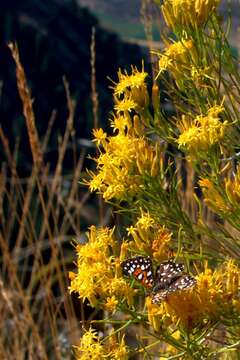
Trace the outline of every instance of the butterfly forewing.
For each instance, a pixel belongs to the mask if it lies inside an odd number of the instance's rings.
[[[158,286],[161,287],[161,285],[164,287],[170,285],[175,278],[180,276],[180,275],[184,270],[184,265],[175,263],[171,260],[168,261],[164,262],[163,262],[160,264],[156,271],[156,281]]]
[[[150,258],[151,257],[138,256],[137,257],[131,258],[121,263],[121,266],[124,274],[128,276],[132,276],[141,283],[144,287],[151,288],[152,288],[154,284],[154,280],[152,262]]]

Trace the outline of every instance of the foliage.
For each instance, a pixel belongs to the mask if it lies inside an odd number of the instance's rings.
[[[80,299],[87,299],[93,307],[105,309],[106,318],[101,321],[121,342],[126,329],[138,329],[136,336],[137,345],[129,345],[128,352],[117,358],[124,359],[134,354],[145,359],[178,359],[236,359],[239,353],[240,305],[239,180],[238,150],[239,124],[239,101],[240,81],[237,61],[232,54],[227,38],[227,33],[218,14],[219,1],[165,0],[160,6],[170,34],[165,39],[165,48],[161,51],[154,50],[158,66],[157,74],[152,80],[152,92],[148,91],[150,78],[143,68],[139,70],[133,67],[131,73],[118,71],[118,82],[113,83],[114,109],[111,120],[112,134],[94,128],[94,141],[97,146],[96,171],[89,171],[89,177],[85,180],[91,191],[96,191],[115,206],[116,211],[124,220],[113,228],[90,228],[87,244],[77,245],[77,272],[70,274],[71,282],[70,291],[78,293]],[[121,271],[121,261],[137,255],[150,256],[155,268],[161,261],[171,258],[185,264],[186,271],[195,277],[196,285],[189,290],[169,293],[165,299],[156,304],[152,302],[151,291],[146,291],[140,282],[125,277]],[[88,352],[90,359],[95,347],[102,352],[109,335],[101,339],[91,327],[82,338],[78,346],[78,360]],[[168,117],[160,103],[159,79],[163,82],[174,109],[173,117]],[[84,346],[85,337],[92,337],[91,344]],[[185,195],[189,200],[187,205]]]

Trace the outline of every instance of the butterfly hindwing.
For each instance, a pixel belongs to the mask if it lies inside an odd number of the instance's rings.
[[[143,286],[147,288],[152,288],[154,284],[154,280],[152,262],[150,257],[139,256],[132,258],[128,259],[121,263],[122,270],[125,275],[129,276],[133,276],[136,280],[140,281]]]
[[[152,297],[152,301],[155,305],[161,301],[166,299],[168,295],[174,292],[187,290],[193,287],[196,283],[196,279],[189,275],[185,275],[185,274],[179,276],[172,280],[171,284],[169,286],[161,287],[160,288],[157,284],[155,285]]]
[[[196,284],[196,279],[193,277],[189,275],[182,275],[173,282],[172,283],[169,287],[168,290],[170,292],[181,291],[186,289],[190,289],[192,287]]]

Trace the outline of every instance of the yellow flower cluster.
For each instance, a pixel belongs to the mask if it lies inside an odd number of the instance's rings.
[[[199,183],[201,187],[204,197],[204,201],[206,205],[207,205],[213,210],[217,213],[221,212],[223,213],[227,213],[231,211],[231,207],[229,205],[226,200],[217,188],[215,184],[210,180],[206,178],[204,178],[199,180]]]
[[[220,0],[164,0],[164,3],[161,8],[166,23],[169,27],[173,29],[178,26],[182,27],[195,26],[203,25],[208,19],[211,13],[215,11],[219,4]]]
[[[177,83],[182,79],[183,73],[189,72],[189,67],[191,63],[197,63],[197,54],[192,40],[182,40],[169,44],[162,53],[158,53],[159,59],[159,74],[167,70],[171,72]]]
[[[239,295],[240,279],[240,268],[235,265],[233,261],[229,261],[221,267],[213,271],[206,266],[204,271],[197,276],[197,285],[191,290],[174,293],[170,294],[165,302],[156,305],[152,304],[151,299],[147,297],[146,302],[149,322],[156,331],[160,331],[163,321],[165,325],[176,324],[177,320],[183,325],[189,329],[204,323],[207,320],[216,320],[223,321],[228,318],[234,318],[235,314],[240,314],[240,299]]]
[[[165,71],[169,71],[175,80],[177,85],[179,89],[184,89],[184,80],[189,81],[191,79],[198,87],[202,87],[206,86],[206,79],[214,79],[211,75],[213,71],[211,66],[202,66],[202,64],[199,64],[199,56],[192,40],[182,39],[183,40],[168,44],[162,53],[156,52],[159,57],[159,71],[157,77]]]
[[[213,210],[217,213],[221,212],[225,214],[229,214],[234,212],[234,211],[239,209],[240,195],[240,166],[238,166],[235,175],[226,177],[223,181],[222,188],[219,188],[214,182],[209,179],[205,178],[200,179],[199,183],[202,189],[204,197],[204,202]]]
[[[180,131],[180,134],[177,140],[180,149],[186,149],[189,153],[190,157],[194,158],[198,158],[199,154],[208,151],[211,146],[219,142],[224,138],[228,124],[227,120],[221,121],[218,115],[225,110],[222,105],[215,105],[209,109],[206,116],[200,115],[193,120],[189,118],[185,115],[182,116],[182,120],[178,123],[178,127]]]
[[[100,129],[94,131],[95,141],[103,146],[99,148],[100,155],[96,158],[97,168],[97,173],[89,171],[91,179],[88,184],[91,191],[98,191],[103,194],[103,199],[108,200],[114,198],[119,200],[123,200],[136,195],[142,183],[142,175],[147,174],[151,176],[156,176],[160,167],[160,154],[158,146],[153,147],[147,140],[142,137],[138,137],[131,131],[126,130],[124,134],[123,128],[129,126],[129,121],[122,116],[115,118],[113,123],[114,129],[120,130],[117,135],[107,137],[105,133]],[[136,132],[139,133],[140,129],[139,123],[135,120]]]
[[[114,136],[109,136],[101,129],[93,129],[94,141],[98,145],[99,155],[95,160],[97,164],[97,173],[89,171],[90,179],[87,183],[91,191],[99,191],[105,200],[109,200],[113,198],[120,200],[126,200],[136,195],[143,182],[143,176],[146,174],[153,177],[157,175],[161,166],[161,159],[159,145],[154,146],[145,138],[143,121],[140,117],[141,111],[147,106],[146,101],[147,88],[145,82],[146,72],[139,72],[133,67],[133,73],[128,75],[119,71],[119,83],[115,84],[114,91],[116,102],[115,108],[116,112],[113,116],[111,123],[113,128]],[[130,113],[134,109],[135,113],[131,118]]]
[[[225,181],[225,188],[226,194],[233,208],[239,209],[240,199],[240,166],[238,166],[236,171],[235,175],[231,177],[229,176]]]
[[[134,241],[130,243],[130,248],[136,252],[142,252],[150,255],[157,261],[161,261],[164,259],[168,258],[171,253],[172,256],[172,253],[169,246],[171,241],[172,234],[163,226],[161,226],[151,217],[149,213],[141,211],[141,215],[138,219],[135,225],[128,228],[128,234],[132,236]]]
[[[147,87],[145,80],[148,74],[143,70],[140,72],[134,67],[132,67],[132,74],[128,75],[126,71],[124,73],[119,69],[118,74],[119,81],[115,85],[114,89],[115,101],[116,101],[115,110],[119,113],[123,113],[128,112],[134,109],[139,112],[141,112],[147,107],[149,102],[149,98],[148,94]]]
[[[98,360],[102,359],[111,360],[128,360],[128,349],[125,344],[124,337],[121,338],[120,342],[117,342],[115,336],[110,336],[107,341],[101,340],[98,335],[97,331],[96,331],[91,328],[82,335],[79,346],[75,346],[76,358],[78,360]]]
[[[77,263],[78,273],[70,273],[70,278],[71,282],[70,287],[70,292],[77,292],[83,301],[87,298],[90,303],[93,307],[98,305],[101,303],[108,311],[114,311],[118,304],[118,300],[121,299],[126,298],[130,306],[133,300],[134,291],[125,280],[121,277],[120,264],[119,260],[113,257],[116,245],[116,241],[113,236],[113,229],[105,228],[96,229],[96,226],[91,226],[88,236],[88,243],[81,245],[77,245],[76,249],[78,258]]]

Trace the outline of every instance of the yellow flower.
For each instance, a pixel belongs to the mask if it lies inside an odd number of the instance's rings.
[[[206,178],[199,179],[199,183],[202,189],[204,197],[204,202],[210,207],[217,213],[221,212],[226,213],[230,212],[231,208],[228,204],[226,200],[220,192],[212,181]]]
[[[148,212],[145,212],[141,210],[141,215],[138,219],[135,225],[136,226],[131,226],[127,228],[128,234],[132,236],[134,240],[136,249],[136,251],[142,251],[140,252],[150,253],[151,247],[151,241],[153,233],[153,229],[156,225],[155,221],[154,220],[150,215]],[[134,245],[133,248],[134,250]]]
[[[151,145],[146,142],[143,138],[140,138],[137,144],[136,149],[137,150],[136,157],[136,162],[138,170],[140,174],[146,174],[146,173],[154,177],[158,174],[159,174],[160,168],[161,159],[162,159],[159,148],[159,146],[156,142],[155,148]]]
[[[235,265],[234,261],[230,260],[226,265],[226,283],[226,291],[230,294],[232,298],[235,298],[239,300],[240,280],[240,273],[239,268]]]
[[[115,115],[114,113],[111,123],[111,127],[113,127],[113,130],[114,132],[118,130],[120,133],[124,134],[124,133],[126,129],[129,130],[132,126],[131,120],[126,114],[125,116],[121,115]]]
[[[237,169],[235,175],[227,178],[227,179],[224,180],[224,182],[226,194],[231,204],[234,209],[238,209],[239,208],[240,198],[240,166],[237,166]]]
[[[111,336],[109,340],[108,349],[109,353],[108,355],[109,360],[127,360],[128,358],[128,354],[129,352],[127,347],[125,343],[124,336],[121,338],[120,342],[116,341],[116,337],[112,336]]]
[[[107,135],[103,130],[104,129],[100,128],[98,129],[93,129],[93,134],[95,138],[93,141],[94,142],[96,142],[99,147],[102,143],[104,145],[106,141]]]
[[[159,262],[169,257],[169,255],[173,256],[173,254],[169,247],[172,237],[172,233],[171,233],[163,226],[164,227],[159,227],[154,233],[154,234],[152,242],[152,254],[154,259]]]
[[[129,306],[131,306],[133,303],[133,299],[134,295],[136,292],[134,289],[130,288],[129,284],[122,278],[117,278],[115,277],[108,285],[108,290],[110,294],[115,294],[122,299],[124,298],[126,299]]]
[[[132,225],[126,229],[128,233],[128,235],[132,235],[132,236],[136,233],[137,229],[133,226]]]
[[[238,166],[233,176],[232,171],[229,176],[227,176],[223,179],[221,184],[216,185],[212,180],[203,178],[198,181],[202,189],[204,196],[204,202],[217,213],[221,212],[225,214],[229,214],[230,215],[239,210],[240,194],[240,167]],[[227,166],[231,167],[230,162]]]
[[[141,214],[134,226],[127,227],[128,235],[132,237],[134,241],[131,245],[132,250],[138,253],[139,251],[150,255],[158,261],[162,261],[169,257],[169,255],[173,255],[169,247],[172,235],[173,234],[169,233],[165,227],[158,224],[151,216],[148,212],[141,210]]]
[[[125,297],[130,305],[133,301],[134,291],[126,281],[122,278],[117,278],[116,267],[117,259],[114,259],[113,255],[115,251],[115,241],[113,237],[113,233],[114,229],[102,228],[96,229],[96,227],[92,226],[88,234],[88,242],[82,245],[78,245],[76,248],[78,258],[77,265],[77,273],[70,273],[70,278],[71,282],[69,291],[78,293],[80,298],[84,300],[87,298],[91,305],[95,306],[100,302],[106,303],[106,298],[110,309],[110,297],[112,301],[111,303],[113,306],[113,296],[116,300],[119,298],[123,299]],[[121,275],[119,271],[119,276]]]
[[[181,133],[177,140],[180,148],[188,150],[190,157],[194,158],[198,158],[198,156],[205,153],[211,146],[216,144],[220,142],[224,137],[226,133],[226,129],[228,125],[228,121],[222,121],[218,116],[221,111],[222,113],[224,109],[222,105],[220,106],[216,105],[209,109],[206,116],[199,115],[193,120],[189,119],[184,114],[182,117],[182,121],[177,124]]]
[[[117,112],[117,114],[123,112],[123,113],[127,112],[131,112],[132,110],[136,109],[137,105],[135,101],[130,97],[125,97],[121,100],[116,100],[116,106],[115,104],[114,108]]]
[[[211,66],[201,67],[196,67],[195,65],[191,65],[190,68],[190,73],[191,79],[195,82],[197,86],[204,86],[204,81],[205,79],[209,79],[214,80],[214,79],[211,75],[212,70]]]
[[[120,69],[118,75],[119,79],[118,83],[115,84],[114,89],[114,94],[116,102],[115,109],[119,112],[130,112],[133,108],[137,111],[141,111],[148,106],[149,102],[149,97],[145,81],[147,74],[143,69],[140,73],[136,68],[132,67],[132,74],[128,75],[126,70],[124,74]]]
[[[145,138],[144,125],[142,122],[143,116],[135,114],[131,117],[130,113],[133,109],[137,112],[143,112],[149,101],[147,87],[145,83],[145,79],[147,75],[144,71],[138,72],[136,68],[132,68],[132,75],[119,71],[119,83],[115,85],[115,108],[116,112],[113,116],[111,123],[114,132],[114,136],[109,136],[101,129],[93,129],[94,139],[98,146],[103,145],[99,149],[98,157],[94,159],[96,163],[96,172],[88,171],[90,179],[85,181],[91,191],[99,191],[103,196],[104,200],[116,199],[120,201],[128,200],[134,197],[140,192],[141,188],[145,183],[145,175],[155,177],[159,174],[163,157],[160,153],[159,144],[154,145]]]
[[[105,188],[103,184],[103,178],[102,173],[98,173],[96,174],[91,171],[88,172],[92,179],[86,184],[89,186],[91,192],[92,192],[97,190],[104,191]]]
[[[163,5],[161,6],[163,15],[167,25],[173,29],[178,26],[182,27],[191,26],[198,26],[204,24],[208,19],[211,13],[215,11],[219,3],[219,0],[197,0],[199,1],[193,0],[165,0]]]
[[[148,74],[143,70],[139,72],[136,67],[132,67],[132,74],[128,75],[126,71],[124,73],[120,70],[118,71],[118,75],[119,81],[116,85],[114,89],[114,94],[119,96],[119,95],[123,94],[126,90],[137,88],[138,89],[145,85],[145,80]]]
[[[120,256],[120,262],[122,262],[126,257],[127,252],[128,254],[129,243],[127,241],[123,241],[121,245]]]
[[[177,354],[177,349],[173,346],[169,344],[166,347],[166,353],[169,354],[173,355]],[[181,338],[181,332],[179,330],[175,330],[173,334],[170,335],[176,340],[180,340]],[[164,360],[164,358],[160,358],[159,360]]]
[[[161,55],[161,52],[159,55],[160,59],[159,60],[159,66],[160,72],[164,71],[169,69],[174,70],[174,67],[180,67],[179,70],[183,70],[183,69],[182,65],[190,63],[189,58],[195,54],[194,48],[192,40],[184,40],[183,38],[183,40],[169,44]]]
[[[193,78],[192,73],[193,66],[192,63],[197,65],[199,61],[198,60],[198,55],[196,49],[192,40],[183,39],[180,41],[175,42],[167,45],[165,49],[162,53],[156,53],[159,57],[159,71],[157,77],[164,71],[169,71],[175,80],[178,87],[181,88],[183,85],[183,80],[186,79],[189,83],[189,79]],[[195,67],[195,68],[197,72],[197,67]],[[195,76],[196,79],[196,73]]]
[[[117,308],[118,302],[118,301],[114,295],[111,297],[107,297],[106,301],[105,306],[104,306],[106,310],[112,312]]]
[[[106,353],[104,347],[101,345],[99,337],[96,331],[91,328],[89,330],[85,332],[80,341],[80,345],[76,346],[75,345],[77,358],[79,360],[97,360],[105,358]]]
[[[152,303],[152,298],[147,296],[145,302],[146,306],[148,318],[148,321],[155,331],[160,332],[161,329],[165,320],[168,316],[168,315],[166,312],[165,304],[163,303],[156,305]]]
[[[155,222],[153,218],[152,218],[148,212],[143,212],[145,211],[141,210],[141,215],[138,219],[136,223],[136,228],[141,229],[147,230],[155,224]]]
[[[118,343],[115,336],[111,335],[105,342],[104,339],[101,342],[97,332],[91,328],[84,333],[80,341],[79,345],[75,346],[77,360],[99,360],[103,359],[110,360],[127,360],[129,352],[124,340],[124,335]]]
[[[109,200],[113,198],[120,200],[125,200],[139,193],[139,189],[144,180],[141,176],[147,174],[151,176],[156,176],[159,171],[161,155],[157,144],[154,148],[146,139],[136,137],[134,133],[135,132],[129,133],[129,131],[120,131],[114,136],[109,137],[105,139],[104,149],[95,160],[97,164],[97,173],[89,171],[90,179],[87,183],[92,191],[99,190],[105,200]]]

